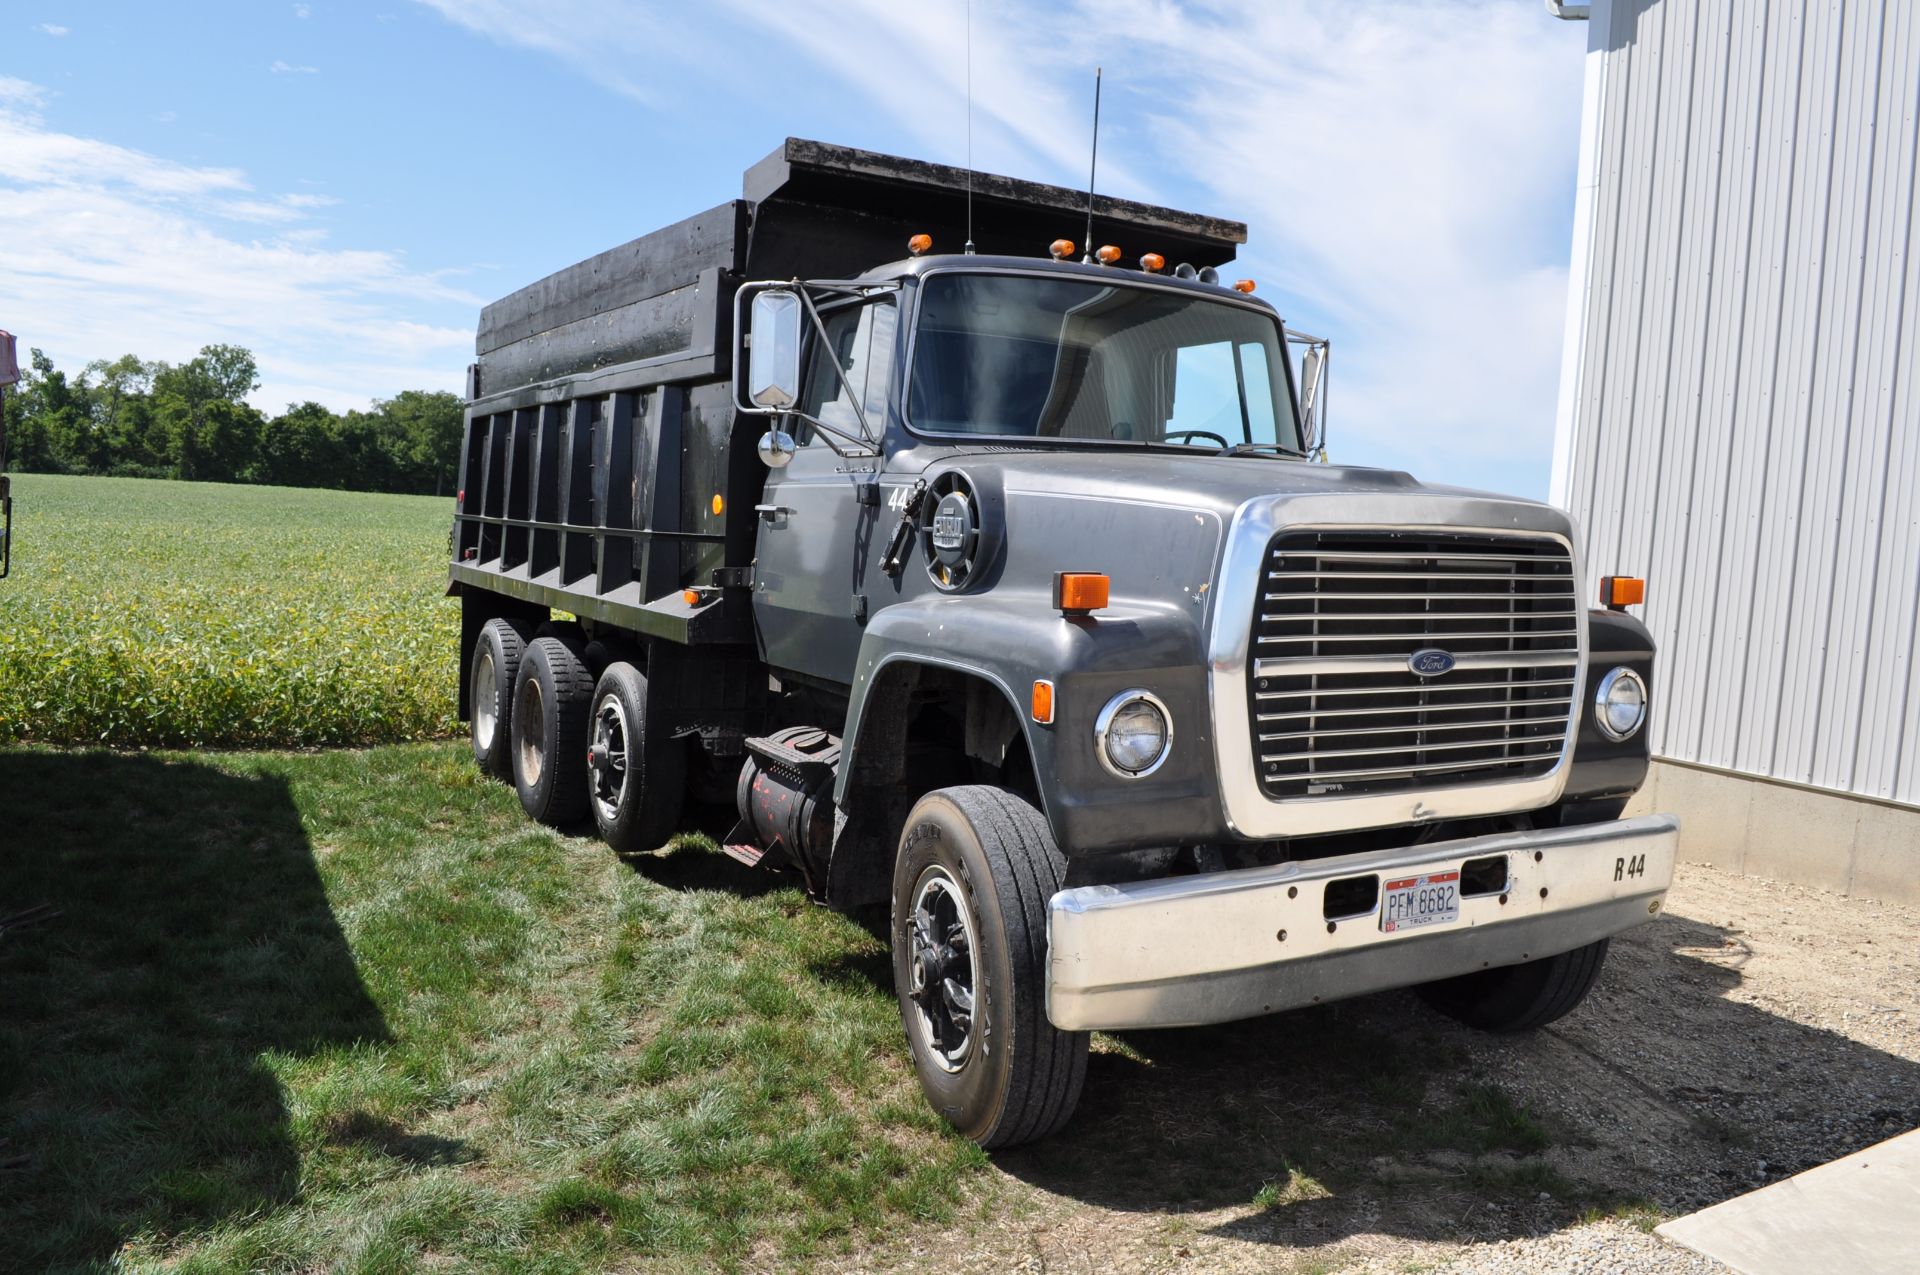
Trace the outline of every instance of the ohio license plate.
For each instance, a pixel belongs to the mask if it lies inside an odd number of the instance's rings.
[[[1388,934],[1427,926],[1452,923],[1459,918],[1459,870],[1392,880],[1384,883],[1379,929]]]

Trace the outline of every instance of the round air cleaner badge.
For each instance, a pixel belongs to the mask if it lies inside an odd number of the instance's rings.
[[[948,471],[933,479],[922,507],[920,532],[928,577],[942,591],[959,591],[977,580],[986,565],[994,538],[991,512],[968,477],[959,471]]]

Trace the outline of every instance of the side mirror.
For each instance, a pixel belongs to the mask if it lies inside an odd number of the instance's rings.
[[[758,458],[770,469],[783,469],[789,464],[795,454],[796,444],[792,436],[785,431],[774,429],[763,434],[757,445]]]
[[[777,411],[789,409],[799,401],[801,340],[804,308],[799,296],[790,290],[772,289],[755,294],[752,301],[748,388],[749,399],[758,407]],[[761,455],[767,455],[763,438]]]
[[[1326,433],[1326,394],[1330,344],[1326,339],[1288,332],[1289,341],[1302,344],[1299,387],[1304,449],[1310,454],[1324,452]]]

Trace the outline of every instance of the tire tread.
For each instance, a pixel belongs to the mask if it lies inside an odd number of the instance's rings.
[[[1581,1004],[1596,983],[1604,964],[1610,940],[1602,939],[1576,949],[1523,964],[1471,974],[1418,987],[1420,996],[1438,1010],[1476,1029],[1498,1033],[1517,1033],[1537,1030],[1565,1016]]]
[[[584,771],[595,680],[578,643],[552,634],[535,638],[528,646],[521,663],[526,675],[535,678],[543,666],[549,673],[553,690],[548,711],[552,725],[552,738],[547,760],[547,791],[544,809],[528,811],[542,822],[559,827],[581,822],[588,815],[589,798]],[[522,790],[523,805],[529,796]]]
[[[529,638],[530,628],[525,622],[507,617],[494,617],[482,626],[470,658],[469,671],[485,646],[492,645],[495,651],[495,714],[496,722],[494,746],[490,756],[482,756],[470,730],[470,742],[473,746],[476,763],[484,774],[512,781],[512,707],[519,670]]]
[[[1028,803],[1003,790],[978,784],[939,790],[977,828],[984,843],[1003,846],[1008,853],[990,856],[1008,924],[1008,938],[1014,960],[1030,973],[1030,994],[1015,999],[1012,1020],[1015,1066],[1004,1111],[979,1144],[989,1149],[1027,1143],[1058,1131],[1072,1115],[1085,1080],[1088,1033],[1060,1032],[1046,1018],[1044,991],[1047,967],[1047,908],[1052,895],[1062,887],[1066,866],[1043,815]]]

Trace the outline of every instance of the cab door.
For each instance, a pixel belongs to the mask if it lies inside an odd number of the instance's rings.
[[[840,457],[813,426],[796,416],[787,419],[798,449],[787,467],[770,471],[762,498],[754,575],[754,606],[763,659],[772,667],[851,684],[864,625],[869,576],[885,547],[872,545],[883,510],[878,502],[880,457]],[[890,296],[820,310],[827,341],[814,339],[802,388],[800,410],[858,438],[862,427],[851,396],[857,394],[876,444],[884,436],[897,321],[894,299]],[[845,375],[836,377],[831,360],[837,360]]]

